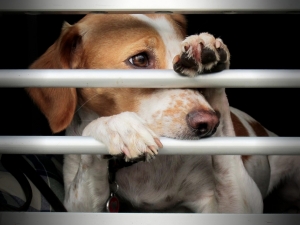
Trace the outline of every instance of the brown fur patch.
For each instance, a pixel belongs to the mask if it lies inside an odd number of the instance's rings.
[[[241,158],[244,164],[251,158],[251,155],[242,155]]]
[[[256,121],[253,121],[249,122],[250,125],[254,131],[257,136],[264,137],[269,136],[265,129],[261,124]]]
[[[230,112],[231,118],[233,123],[235,134],[236,136],[241,137],[249,136],[249,134],[247,130],[243,124],[242,124],[240,120],[234,113]],[[241,157],[244,164],[251,156],[249,155],[243,155]]]
[[[236,136],[240,137],[245,136],[249,136],[249,134],[247,130],[236,115],[234,113],[230,112],[231,118],[233,123],[235,134]]]

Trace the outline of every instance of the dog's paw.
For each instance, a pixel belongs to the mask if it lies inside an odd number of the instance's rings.
[[[173,67],[176,72],[180,74],[192,77],[196,76],[198,74],[212,72],[217,72],[229,68],[230,54],[228,49],[221,39],[215,37],[208,33],[202,33],[198,35],[193,35],[186,38],[181,44],[181,53],[173,58]]]
[[[108,147],[110,155],[124,155],[125,161],[131,161],[139,159],[143,159],[147,161],[155,157],[156,154],[158,154],[158,149],[163,147],[161,143],[158,136],[153,132],[141,118],[132,112],[124,112],[117,115],[112,116],[108,117],[101,117],[93,121],[87,125],[83,131],[83,136],[92,136],[97,140],[103,143]]]

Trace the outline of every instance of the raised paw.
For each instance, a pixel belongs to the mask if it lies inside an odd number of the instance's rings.
[[[124,112],[117,115],[112,116],[108,117],[101,117],[93,121],[86,126],[83,132],[82,136],[92,136],[97,140],[105,144],[108,148],[110,155],[124,155],[125,161],[131,161],[141,159],[148,161],[153,158],[158,154],[158,149],[163,147],[158,137],[147,125],[142,119],[132,112]]]
[[[176,72],[182,75],[193,77],[198,74],[212,72],[217,72],[229,68],[230,54],[227,47],[221,39],[215,37],[208,33],[202,33],[198,35],[193,35],[186,38],[181,44],[181,53],[173,58],[173,67]]]

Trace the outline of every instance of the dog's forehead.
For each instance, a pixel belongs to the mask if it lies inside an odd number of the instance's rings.
[[[176,15],[152,14],[92,14],[88,14],[78,22],[79,28],[80,26],[83,32],[90,28],[94,31],[101,30],[101,31],[112,30],[120,30],[123,28],[141,28],[146,27],[151,28],[159,32],[172,33],[172,34],[180,37],[181,39],[185,37],[185,21],[184,17],[180,15]]]
[[[174,32],[178,35],[179,35],[178,31],[176,29],[176,25],[177,25],[172,18],[166,15],[161,14],[157,15],[147,14],[133,14],[129,15],[136,19],[145,23],[160,33],[163,32],[173,33],[174,36]]]

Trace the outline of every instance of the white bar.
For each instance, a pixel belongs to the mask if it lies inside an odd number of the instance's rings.
[[[164,11],[181,13],[214,12],[260,12],[264,11],[271,12],[300,11],[300,1],[296,0],[210,0],[212,1],[204,0],[153,0],[149,1],[133,0],[63,0],[15,0],[0,0],[0,11],[9,12],[15,11],[16,12],[22,11],[33,12],[79,12],[83,13],[100,11],[101,12],[120,13],[141,12],[139,13],[149,12],[151,13]]]
[[[165,146],[160,150],[159,154],[166,155],[173,155],[177,154],[186,155],[214,155],[218,154],[225,155],[300,155],[300,137],[212,137],[199,140],[178,140],[167,138],[161,138],[161,142]],[[107,148],[101,143],[90,137],[58,136],[0,136],[0,153],[5,154],[108,154]]]
[[[33,70],[25,69],[21,70],[0,70],[0,87],[123,87],[146,88],[167,88],[219,87],[233,88],[238,87],[242,88],[263,87],[300,87],[300,70],[227,70],[217,73],[190,78],[179,75],[172,70],[97,70],[87,69],[69,70],[31,69]]]
[[[0,215],[0,224],[4,225],[60,225],[64,224],[79,225],[85,224],[92,225],[97,225],[101,224],[108,225],[114,225],[118,224],[127,225],[148,225],[152,224],[159,225],[200,225],[268,225],[294,225],[299,224],[300,218],[300,214],[222,214],[192,214],[188,213],[184,214],[180,213],[169,214],[163,213],[158,214],[150,213],[86,213],[52,213],[38,212],[40,213],[28,212],[16,213],[2,212]]]

